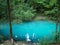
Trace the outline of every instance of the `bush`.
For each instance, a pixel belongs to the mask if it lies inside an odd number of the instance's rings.
[[[28,4],[24,3],[20,3],[12,7],[12,16],[11,17],[15,19],[19,19],[20,21],[24,21],[25,19],[25,21],[29,20],[33,20],[32,19],[35,15],[36,14],[34,9],[32,8],[34,7],[30,7]]]
[[[4,38],[1,34],[0,37],[0,43],[3,42]]]

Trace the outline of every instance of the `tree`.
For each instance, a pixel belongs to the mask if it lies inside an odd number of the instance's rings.
[[[35,15],[35,9],[34,11],[33,7],[31,7],[27,4],[22,2],[23,3],[20,3],[16,5],[14,4],[15,5],[11,8],[13,8],[12,11],[12,16],[11,14],[12,18],[19,19],[21,20],[19,21],[27,21],[32,20],[32,19]]]
[[[0,21],[4,19],[5,21],[7,17],[7,7],[6,0],[4,1],[5,0],[0,0]]]
[[[10,42],[12,42],[12,34],[13,36],[12,32],[12,28],[11,17],[10,5],[10,1],[8,0],[7,1],[7,7],[8,11],[7,9],[8,13],[8,16],[10,28]]]

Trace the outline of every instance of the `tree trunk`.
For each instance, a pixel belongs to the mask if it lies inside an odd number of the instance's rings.
[[[59,35],[58,32],[59,34],[58,29],[58,19],[56,22],[56,40],[55,38],[56,42],[57,43]]]
[[[8,16],[10,28],[10,43],[12,40],[12,29],[11,18],[11,13],[10,6],[10,2],[11,1],[7,0],[7,8]]]

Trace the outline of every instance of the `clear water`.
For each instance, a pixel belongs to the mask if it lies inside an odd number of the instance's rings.
[[[32,42],[40,40],[45,39],[53,40],[56,33],[56,23],[52,21],[35,21],[31,22],[26,22],[19,24],[12,24],[12,25],[13,38],[16,40],[26,40],[27,36],[26,36],[28,33],[29,37],[29,38]],[[4,24],[0,24],[0,34],[6,37],[7,38],[9,38],[9,27],[8,23]],[[60,27],[60,24],[59,26],[58,28],[60,29],[59,27]]]

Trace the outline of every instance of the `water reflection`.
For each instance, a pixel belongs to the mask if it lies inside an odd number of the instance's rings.
[[[31,41],[30,38],[29,34],[27,32],[26,36],[26,40],[27,42]]]

